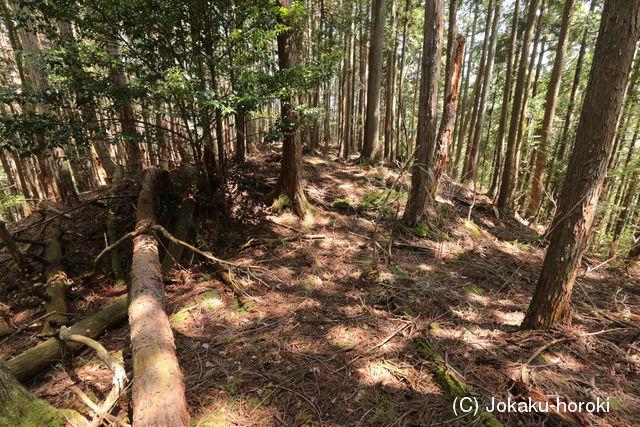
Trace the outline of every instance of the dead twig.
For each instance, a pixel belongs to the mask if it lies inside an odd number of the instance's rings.
[[[240,269],[249,269],[264,270],[264,268],[256,266],[239,264],[221,259],[208,252],[203,251],[186,242],[176,238],[162,226],[158,225],[147,225],[137,230],[127,233],[117,241],[111,245],[104,248],[94,260],[94,265],[97,265],[101,258],[124,242],[137,236],[152,231],[158,232],[170,241],[176,244],[181,245],[199,255],[216,263]]]

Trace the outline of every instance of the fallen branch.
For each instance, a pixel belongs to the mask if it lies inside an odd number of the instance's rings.
[[[98,201],[103,200],[114,198],[128,198],[135,197],[135,195],[124,195],[106,196],[95,198],[62,212],[52,217],[45,220],[37,221],[27,226],[13,232],[14,236],[29,229],[36,227],[40,225],[44,225],[54,220],[71,212],[81,209],[85,207],[93,204]]]
[[[273,239],[251,239],[244,244],[239,250],[242,251],[247,249],[264,245],[271,243],[278,242],[288,242],[300,240],[321,240],[327,237],[323,234],[301,234],[296,236],[282,237],[277,238]]]
[[[527,367],[536,357],[544,351],[552,346],[568,340],[571,338],[566,337],[562,338],[556,339],[538,348],[534,352],[521,367],[521,381],[525,384],[529,383],[528,382]]]
[[[59,337],[64,341],[71,341],[86,345],[94,350],[97,355],[114,374],[112,382],[113,386],[109,394],[102,405],[98,410],[89,424],[90,427],[95,427],[99,426],[102,420],[111,410],[117,401],[124,388],[125,384],[128,380],[124,366],[116,359],[110,355],[104,346],[97,341],[82,335],[71,333],[70,328],[62,327],[59,332]]]

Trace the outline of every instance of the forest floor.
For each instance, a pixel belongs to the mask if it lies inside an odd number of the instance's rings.
[[[222,214],[215,206],[200,202],[189,241],[221,258],[264,268],[235,273],[247,291],[239,296],[217,279],[212,264],[186,252],[181,265],[166,280],[167,309],[174,327],[177,353],[185,378],[187,397],[194,426],[241,425],[347,426],[366,425],[490,425],[490,419],[453,414],[452,399],[459,391],[483,401],[559,395],[566,402],[609,400],[610,412],[560,415],[574,424],[623,426],[640,424],[640,276],[589,257],[583,262],[572,300],[573,327],[555,331],[518,331],[534,288],[545,250],[538,231],[496,213],[487,198],[449,181],[431,209],[435,221],[410,231],[397,220],[407,192],[388,189],[393,184],[405,185],[395,172],[382,166],[369,168],[335,159],[305,158],[305,180],[314,215],[304,222],[287,213],[275,215],[261,202],[274,183],[279,164],[277,156],[261,156],[230,172],[230,213]],[[71,313],[82,319],[125,293],[106,271],[88,277],[93,257],[104,247],[103,226],[107,210],[97,202],[69,213],[65,223],[66,267],[73,284],[70,290]],[[110,388],[111,374],[88,349],[74,358],[67,358],[28,383],[29,390],[58,407],[88,411],[69,388],[74,384],[90,396],[102,400]],[[19,278],[4,249],[0,254],[1,313],[21,332],[0,340],[0,359],[9,359],[37,343],[42,301],[29,291],[34,283],[43,281],[38,274]],[[558,415],[542,414],[494,413],[495,418],[506,425],[558,424]],[[126,323],[99,339],[109,350],[120,355],[131,370]],[[119,203],[123,231],[131,231],[137,187],[132,184]],[[179,196],[178,188],[156,207],[159,222],[169,227]],[[124,395],[114,413],[124,419],[129,414],[128,399]],[[444,381],[442,373],[451,374],[467,384],[461,390]],[[22,232],[21,238],[41,239],[41,226]],[[34,214],[12,228],[21,229],[38,217]],[[37,245],[20,244],[22,249],[38,252]],[[87,201],[105,192],[82,195]],[[128,266],[131,249],[122,252]]]

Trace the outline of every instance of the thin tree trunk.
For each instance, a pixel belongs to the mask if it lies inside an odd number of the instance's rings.
[[[135,122],[135,117],[133,105],[129,98],[120,100],[121,104],[117,113],[121,127],[127,155],[127,172],[132,175],[137,173],[141,170],[142,164],[142,158],[138,142],[140,138]],[[114,65],[111,70],[112,77],[114,81],[115,86],[121,90],[125,89],[127,85],[127,80],[123,69],[118,65]],[[109,53],[116,61],[119,57],[117,45],[108,42],[107,46]]]
[[[539,128],[537,135],[539,139],[538,145],[535,151],[535,169],[531,191],[531,195],[527,210],[527,216],[532,217],[536,214],[541,202],[542,194],[542,176],[547,156],[546,152],[551,133],[564,65],[564,60],[566,53],[568,43],[573,5],[574,0],[565,0],[560,31],[556,48],[556,53],[549,83],[547,89],[543,122]]]
[[[458,108],[457,120],[460,125],[457,132],[454,136],[456,144],[454,161],[452,163],[452,168],[453,176],[457,176],[457,169],[461,159],[462,149],[464,139],[464,135],[466,135],[466,127],[467,121],[466,117],[468,105],[468,100],[470,81],[470,73],[473,62],[473,53],[475,42],[475,35],[479,12],[480,2],[476,2],[474,10],[470,42],[467,46],[467,57],[463,67],[467,69],[464,78],[464,85],[462,101],[460,110]]]
[[[373,0],[372,21],[368,67],[369,73],[367,90],[366,111],[362,157],[365,160],[374,161],[378,157],[379,146],[378,142],[379,132],[379,115],[380,93],[382,73],[383,47],[384,43],[385,5],[385,0]]]
[[[538,7],[538,0],[531,0],[530,2],[525,33],[521,49],[521,54],[517,79],[515,89],[509,130],[507,142],[507,146],[500,190],[497,202],[497,206],[502,209],[508,210],[512,201],[512,196],[516,178],[517,166],[517,138],[518,124],[523,103],[524,91],[526,82],[527,60],[536,20],[536,14]]]
[[[396,125],[395,127],[397,131],[396,140],[396,147],[394,151],[396,158],[402,158],[401,151],[400,153],[402,137],[401,126],[404,122],[405,114],[405,110],[403,100],[404,95],[405,69],[407,40],[407,30],[409,18],[408,16],[410,5],[410,0],[406,0],[403,16],[402,45],[400,57],[398,85],[397,106]]]
[[[391,0],[392,4],[392,19],[391,37],[392,43],[388,50],[387,61],[387,78],[385,94],[385,108],[384,131],[384,158],[390,160],[394,159],[393,149],[394,147],[394,130],[393,126],[395,113],[394,109],[395,105],[395,91],[397,63],[397,21],[396,0]]]
[[[462,180],[475,180],[478,165],[480,142],[486,109],[487,99],[489,88],[491,81],[497,43],[498,29],[498,25],[500,17],[501,1],[497,0],[493,16],[493,20],[490,39],[490,44],[482,82],[482,87],[480,95],[480,100],[474,125],[474,130],[472,136],[468,158],[468,167],[465,176],[464,174]]]
[[[462,125],[465,130],[469,125],[468,135],[463,166],[461,176],[461,181],[466,181],[470,165],[470,161],[469,157],[471,153],[471,146],[474,136],[475,128],[475,124],[477,120],[481,99],[484,79],[488,56],[489,42],[491,38],[492,18],[493,16],[492,11],[495,0],[489,0],[487,11],[487,15],[480,59],[480,65],[475,79],[473,95],[472,97],[471,114],[467,118],[467,122]]]

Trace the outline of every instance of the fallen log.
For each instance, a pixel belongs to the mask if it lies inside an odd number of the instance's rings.
[[[175,352],[175,343],[168,316],[164,310],[165,298],[158,251],[158,240],[148,227],[156,224],[153,209],[153,201],[158,170],[154,168],[146,170],[136,209],[136,231],[141,231],[134,239],[131,278],[129,317],[134,379],[132,389],[133,424],[140,426],[188,426],[189,422],[183,379]]]
[[[62,326],[67,324],[68,320],[67,314],[69,311],[66,296],[66,292],[68,285],[68,280],[62,265],[63,251],[61,240],[62,233],[58,222],[53,222],[50,226],[47,232],[48,236],[45,256],[48,266],[45,274],[46,280],[44,291],[45,302],[44,307],[46,313],[52,313],[47,318],[43,324],[42,333],[47,334],[57,330]]]
[[[81,348],[82,344],[73,342],[67,344],[54,337],[42,342],[7,362],[8,370],[20,381],[25,381],[53,364],[62,360],[66,354],[75,352]],[[127,309],[127,298],[122,298],[115,301],[104,309],[78,322],[70,327],[70,332],[93,338],[100,337],[106,330],[115,326],[126,319]]]

